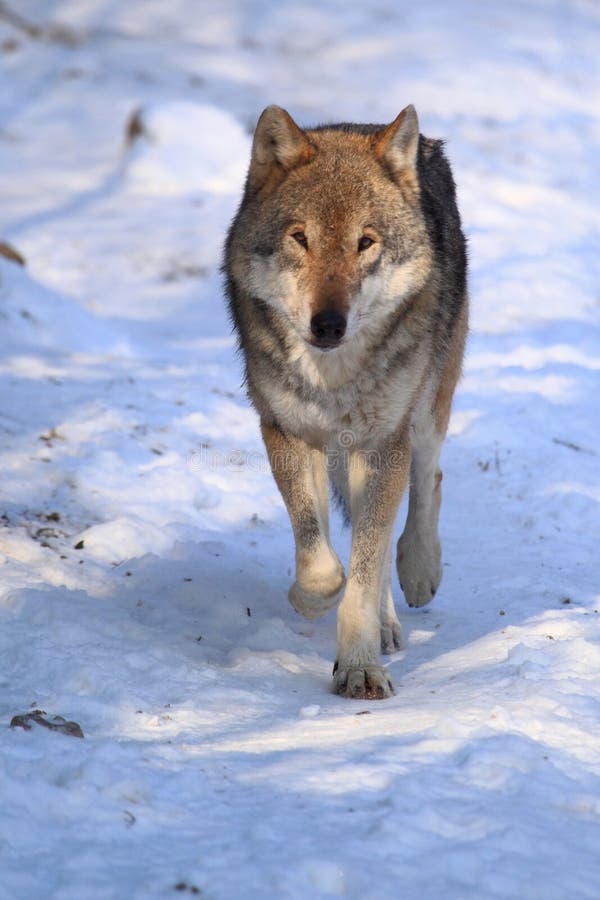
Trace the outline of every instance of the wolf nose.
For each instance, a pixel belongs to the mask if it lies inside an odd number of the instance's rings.
[[[312,317],[310,325],[315,344],[320,347],[332,347],[337,345],[343,337],[346,329],[346,317],[337,311],[325,311],[318,313]]]

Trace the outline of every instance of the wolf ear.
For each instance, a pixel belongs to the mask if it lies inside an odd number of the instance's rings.
[[[316,150],[305,134],[286,111],[280,107],[273,105],[266,108],[261,115],[257,124],[253,140],[252,152],[248,180],[248,188],[253,193],[258,192],[269,180],[280,181],[283,175],[295,167],[310,161]]]
[[[401,178],[409,173],[416,171],[416,166],[419,136],[419,126],[417,114],[413,104],[406,106],[394,121],[379,134],[375,147],[375,153],[381,160],[387,164],[396,178]]]

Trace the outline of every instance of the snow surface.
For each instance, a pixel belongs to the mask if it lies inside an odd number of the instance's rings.
[[[26,256],[26,270],[0,259],[1,378],[0,515],[0,895],[1,899],[116,900],[199,894],[213,900],[275,898],[596,900],[600,895],[600,597],[598,593],[600,361],[599,308],[600,9],[594,0],[396,3],[151,0],[26,0],[0,6],[0,235]],[[398,694],[381,703],[351,702],[329,693],[336,618],[305,623],[286,602],[294,551],[289,523],[264,458],[255,413],[248,407],[224,306],[218,269],[224,232],[237,204],[255,119],[269,102],[281,103],[303,124],[329,120],[390,121],[407,102],[416,103],[424,133],[447,138],[470,244],[473,315],[468,357],[444,453],[444,585],[431,608],[402,611],[406,648],[389,662]],[[33,707],[79,722],[84,741],[42,729],[9,729],[10,718]],[[124,136],[135,115],[142,132],[130,146]],[[348,536],[337,527],[335,541],[347,555]]]

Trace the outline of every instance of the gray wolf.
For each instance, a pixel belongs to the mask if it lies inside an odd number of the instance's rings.
[[[388,126],[339,124],[302,130],[285,110],[271,105],[261,114],[254,136],[250,165],[241,204],[228,233],[223,266],[230,311],[245,361],[248,394],[257,411],[272,471],[288,510],[296,545],[296,575],[288,596],[295,610],[311,619],[322,615],[339,603],[333,691],[354,698],[387,698],[394,690],[380,657],[401,647],[401,631],[391,591],[392,532],[399,504],[410,477],[408,515],[394,558],[407,605],[418,608],[430,602],[441,581],[441,552],[438,530],[442,474],[437,463],[461,366],[467,329],[466,247],[456,203],[454,182],[441,142],[420,136],[416,109],[409,105]],[[329,483],[346,508],[352,527],[352,546],[347,577],[329,539]]]

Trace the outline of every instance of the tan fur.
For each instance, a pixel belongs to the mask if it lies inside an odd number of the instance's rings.
[[[450,417],[452,401],[455,389],[462,372],[463,359],[468,327],[468,302],[466,298],[461,309],[449,349],[445,365],[440,377],[438,388],[433,407],[433,412],[437,431],[443,438],[446,433]]]
[[[309,448],[305,442],[284,434],[277,429],[262,422],[262,432],[273,473],[287,508],[294,532],[296,543],[296,580],[290,589],[289,598],[295,609],[309,619],[321,616],[335,606],[338,599],[337,595],[345,582],[343,568],[329,541],[328,503],[327,476],[323,451]]]

